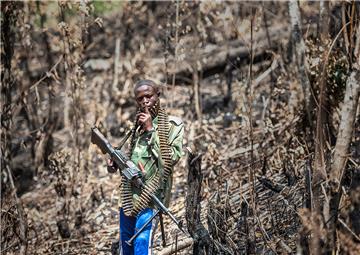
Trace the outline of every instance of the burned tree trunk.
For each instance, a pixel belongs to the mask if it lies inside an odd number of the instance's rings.
[[[188,170],[189,168],[188,177],[188,193],[186,199],[186,216],[187,226],[189,233],[194,240],[193,249],[193,254],[208,254],[211,240],[208,232],[205,228],[201,222],[200,216],[201,212],[201,185],[203,177],[201,171],[201,155],[196,155],[189,152],[188,163]]]
[[[27,254],[27,223],[22,203],[17,195],[14,181],[12,176],[13,174],[11,167],[12,156],[11,147],[12,139],[13,107],[12,96],[16,81],[13,76],[11,63],[14,51],[15,31],[17,15],[21,4],[12,2],[1,3],[1,10],[3,14],[1,22],[2,31],[1,32],[1,41],[3,49],[4,72],[1,76],[2,88],[2,112],[1,125],[2,129],[1,136],[2,143],[1,144],[1,209],[1,251],[5,251],[14,247],[20,247],[19,254]],[[11,231],[7,231],[10,225],[12,225]]]
[[[307,115],[308,122],[311,123],[311,115],[310,100],[311,96],[310,89],[310,82],[307,73],[307,68],[308,68],[306,59],[305,54],[306,48],[305,43],[302,36],[300,10],[297,1],[293,0],[289,2],[289,12],[291,20],[292,32],[291,39],[294,44],[293,54],[295,55],[295,61],[297,69],[298,77],[302,86],[304,97],[304,104]]]
[[[355,169],[354,172],[352,183],[350,187],[350,197],[352,205],[353,205],[351,211],[349,212],[349,216],[352,229],[356,235],[360,236],[360,200],[358,196],[357,195],[360,189],[360,169]]]

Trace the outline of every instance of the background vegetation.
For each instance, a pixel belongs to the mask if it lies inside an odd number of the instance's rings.
[[[171,114],[182,118],[186,127],[184,146],[185,155],[175,170],[171,211],[185,222],[190,236],[179,233],[171,221],[166,219],[168,247],[160,247],[161,238],[158,230],[155,236],[155,254],[326,254],[356,254],[360,249],[360,156],[359,88],[360,84],[360,5],[356,1],[223,2],[219,1],[191,2],[177,0],[165,2],[41,1],[33,2],[1,1],[1,254],[107,254],[112,252],[112,242],[118,238],[118,209],[120,176],[108,174],[105,167],[106,159],[90,142],[90,128],[96,124],[115,146],[130,127],[136,111],[131,88],[139,78],[154,79],[162,88],[162,103]]]

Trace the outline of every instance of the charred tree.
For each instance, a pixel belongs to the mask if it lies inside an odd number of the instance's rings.
[[[188,194],[186,198],[186,213],[185,215],[187,223],[187,226],[189,233],[194,240],[193,249],[193,254],[209,254],[209,250],[211,242],[209,234],[207,230],[201,222],[200,216],[201,212],[201,186],[203,177],[201,171],[201,154],[199,155],[189,153],[188,162],[188,169],[189,171],[187,180],[188,182]]]
[[[304,40],[302,36],[300,9],[296,0],[289,1],[289,11],[292,29],[291,40],[294,44],[294,48],[292,53],[295,57],[295,65],[296,63],[298,77],[302,86],[304,97],[304,106],[307,116],[307,120],[310,125],[312,120],[311,114],[310,101],[311,97],[310,88],[310,82],[307,73],[308,64],[305,55],[306,48]]]
[[[4,66],[4,71],[1,76],[2,88],[2,108],[1,125],[2,129],[1,136],[1,207],[1,246],[2,251],[14,248],[19,247],[19,254],[27,254],[27,228],[28,228],[23,206],[16,193],[16,189],[13,177],[13,169],[11,168],[12,154],[11,147],[12,137],[13,109],[12,95],[16,84],[16,80],[13,76],[11,63],[14,53],[15,31],[17,16],[22,4],[13,2],[1,2],[1,10],[3,14],[1,28],[1,37]],[[13,227],[10,230],[9,225]],[[15,218],[10,216],[15,215]],[[14,237],[16,241],[14,244]]]

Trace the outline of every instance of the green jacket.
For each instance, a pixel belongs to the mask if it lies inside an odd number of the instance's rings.
[[[154,131],[150,132],[145,132],[141,134],[137,134],[135,145],[131,155],[131,159],[138,167],[140,161],[144,169],[143,178],[144,183],[151,179],[159,170],[161,178],[163,175],[164,164],[160,156],[160,150],[158,132],[157,133],[158,125],[158,119],[157,117],[152,121]],[[170,127],[169,138],[169,142],[171,149],[172,166],[174,166],[183,154],[182,148],[183,142],[184,126],[181,119],[173,116],[169,116]],[[156,195],[167,207],[171,196],[172,178],[172,173],[165,182],[160,187],[156,193]],[[141,192],[136,187],[132,187],[133,199],[133,204],[138,199]]]

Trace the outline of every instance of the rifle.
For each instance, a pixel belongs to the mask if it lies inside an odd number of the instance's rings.
[[[144,188],[144,184],[142,181],[142,174],[140,169],[128,158],[126,154],[121,151],[114,148],[100,131],[97,127],[92,127],[91,142],[96,145],[100,148],[103,154],[107,153],[116,164],[121,171],[122,176],[123,175],[137,187],[141,189]],[[126,243],[131,246],[133,241],[153,219],[159,214],[162,232],[163,240],[163,246],[165,246],[165,236],[163,232],[163,227],[161,214],[163,213],[169,216],[173,222],[177,225],[182,232],[186,233],[182,227],[182,222],[177,220],[167,207],[153,194],[151,194],[152,200],[157,207],[158,208],[151,218],[140,228],[138,232],[133,235]]]

